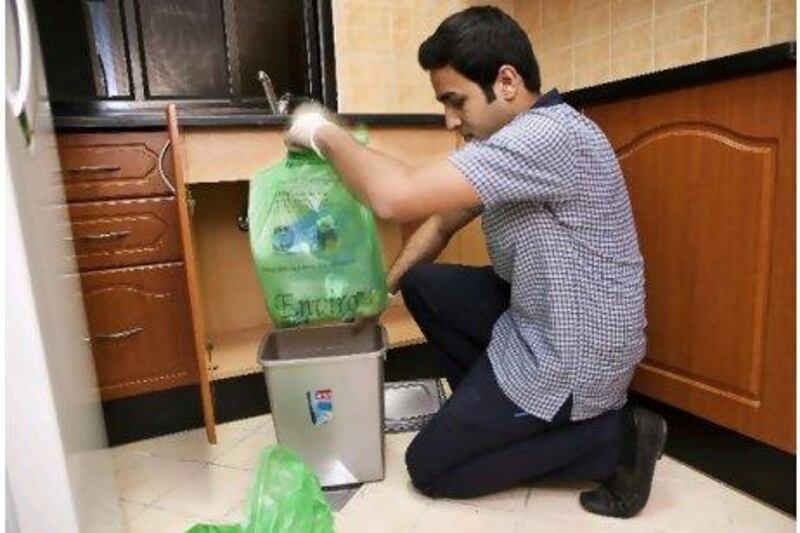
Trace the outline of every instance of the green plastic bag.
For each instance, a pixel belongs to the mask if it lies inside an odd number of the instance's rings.
[[[189,529],[187,533],[333,533],[333,516],[314,473],[290,450],[279,445],[268,447],[262,452],[257,470],[249,491],[245,511],[246,515],[243,524],[221,525],[199,524]]]
[[[259,279],[266,298],[268,313],[277,327],[289,327],[329,321],[348,321],[379,315],[387,305],[388,299],[383,259],[372,213],[354,198],[340,180],[332,165],[311,151],[291,152],[281,161],[258,174],[251,180],[248,209],[250,244]]]

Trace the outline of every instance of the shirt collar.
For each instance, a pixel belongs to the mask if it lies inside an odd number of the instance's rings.
[[[540,97],[534,104],[531,109],[554,106],[556,105],[563,104],[564,102],[558,90],[554,88],[549,91]]]

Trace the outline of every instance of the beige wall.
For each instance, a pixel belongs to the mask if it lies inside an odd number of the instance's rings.
[[[446,16],[472,5],[496,5],[517,19],[530,35],[542,72],[543,90],[556,86],[562,91],[582,87],[795,39],[795,0],[380,0],[333,0],[333,9],[339,107],[342,112],[441,112],[441,107],[434,99],[426,74],[415,62],[418,46]]]
[[[542,0],[539,16],[526,24],[541,66],[544,85],[565,89],[583,87],[761,47],[795,38],[795,0]]]
[[[515,0],[496,1],[440,0],[332,0],[339,110],[345,112],[441,112],[441,106],[434,100],[427,74],[417,64],[417,51],[420,44],[431,33],[445,17],[472,5],[483,5],[490,3],[513,15],[515,11]]]

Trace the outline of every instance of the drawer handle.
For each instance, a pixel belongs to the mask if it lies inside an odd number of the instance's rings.
[[[81,166],[74,168],[66,169],[67,172],[78,173],[89,173],[112,172],[121,171],[121,166],[103,165],[96,165],[94,166]]]
[[[92,340],[116,340],[128,338],[133,336],[143,331],[145,329],[142,327],[138,327],[130,329],[124,331],[112,333],[94,335],[89,338]]]
[[[90,241],[94,241],[115,239],[119,239],[128,236],[131,232],[127,230],[122,231],[108,232],[93,234],[89,234],[78,236],[79,240]]]
[[[173,194],[177,194],[174,186],[165,174],[163,166],[163,160],[166,153],[171,144],[171,140],[168,139],[164,144],[160,151],[157,161],[157,167],[161,178],[164,183]]]

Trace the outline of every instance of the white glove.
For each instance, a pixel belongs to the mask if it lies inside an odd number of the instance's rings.
[[[286,145],[313,149],[321,159],[326,159],[314,140],[315,134],[322,126],[333,123],[326,119],[322,110],[316,106],[309,108],[299,108],[292,118],[291,124],[290,128],[286,134]]]

